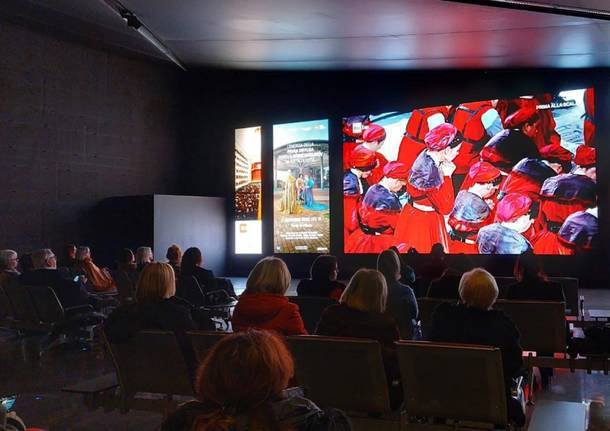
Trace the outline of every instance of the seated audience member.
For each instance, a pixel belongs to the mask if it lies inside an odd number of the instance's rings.
[[[97,300],[86,292],[80,283],[64,278],[57,269],[56,257],[52,250],[48,249],[39,249],[32,254],[33,271],[24,272],[19,278],[19,283],[23,285],[43,286],[47,286],[52,288],[64,308],[80,305],[91,304],[96,304]]]
[[[388,249],[395,251],[399,259],[400,263],[401,271],[401,282],[408,285],[412,288],[414,288],[416,283],[416,276],[414,268],[407,263],[411,260],[412,261],[414,259],[407,259],[414,256],[410,249],[403,257],[403,255],[397,246],[393,246]],[[412,250],[416,252],[413,248]]]
[[[348,419],[339,410],[329,409],[324,411],[302,395],[285,391],[294,372],[293,358],[283,341],[272,332],[251,330],[246,332],[227,336],[220,340],[210,351],[199,368],[194,385],[198,400],[185,403],[167,418],[161,427],[161,431],[228,431],[243,430],[346,431],[351,429]]]
[[[137,270],[138,272],[142,271],[145,266],[149,263],[153,262],[154,258],[152,250],[150,247],[143,246],[137,248],[135,259],[136,257]]]
[[[401,275],[401,269],[399,257],[394,250],[388,249],[379,254],[377,261],[377,269],[384,276],[387,286],[388,293],[387,298],[386,312],[393,317],[398,327],[401,339],[407,339],[420,338],[419,328],[417,327],[418,307],[414,292],[410,286],[400,283]]]
[[[228,296],[236,297],[232,284],[228,283],[225,283],[220,287],[216,279],[212,270],[205,269],[201,266],[203,262],[203,257],[200,249],[196,247],[190,247],[183,253],[180,268],[180,276],[186,277],[190,276],[194,276],[202,289],[204,294],[221,288],[227,291]]]
[[[472,268],[469,259],[466,255],[455,255],[440,277],[431,281],[426,294],[427,297],[436,298],[453,299],[457,300],[459,298],[458,287],[463,273]]]
[[[427,340],[431,341],[494,346],[501,350],[508,404],[509,418],[513,419],[520,426],[524,425],[525,418],[520,405],[510,394],[513,380],[520,372],[522,364],[522,350],[519,343],[519,333],[513,322],[501,311],[492,309],[498,295],[497,283],[492,275],[482,268],[476,268],[463,274],[459,284],[460,304],[445,303],[438,305],[433,314],[430,332]]]
[[[137,282],[139,275],[137,271],[137,267],[134,254],[130,248],[124,248],[119,251],[116,257],[115,261],[116,267],[116,271],[120,271],[124,272],[135,285]]]
[[[345,285],[337,281],[338,271],[338,266],[336,257],[331,255],[320,255],[314,261],[310,269],[310,279],[302,279],[297,286],[297,292],[298,296],[317,296],[328,297],[332,299],[338,300],[345,289]]]
[[[239,299],[233,312],[232,323],[234,331],[243,331],[250,328],[272,330],[284,335],[302,335],[307,333],[297,305],[289,302],[285,294],[290,285],[291,275],[284,261],[275,257],[266,257],[259,261],[251,271],[246,282],[246,289]]]
[[[174,332],[190,370],[194,372],[197,366],[195,354],[187,335],[187,331],[199,329],[210,330],[216,330],[213,322],[205,312],[192,307],[187,303],[175,297],[175,277],[172,267],[164,263],[154,262],[147,265],[140,275],[136,289],[136,303],[124,305],[118,308],[107,318],[104,329],[109,341],[113,343],[124,343],[140,331],[145,330],[165,330]]]
[[[72,268],[77,265],[76,255],[77,249],[76,245],[72,244],[66,244],[62,249],[61,255],[58,261],[58,267]]]
[[[370,269],[360,269],[351,278],[337,305],[332,305],[325,309],[316,328],[316,335],[343,337],[363,338],[377,340],[380,344],[393,407],[397,407],[402,400],[401,388],[395,383],[400,379],[394,343],[399,340],[399,332],[395,320],[385,313],[388,293],[387,285],[384,276],[378,271]]]
[[[180,268],[182,257],[182,251],[179,245],[173,243],[168,249],[166,255],[167,260],[168,258],[168,263],[174,270],[176,276],[180,275],[181,268]]]
[[[99,292],[108,292],[116,289],[115,284],[110,274],[104,269],[100,269],[93,261],[89,247],[83,246],[78,246],[76,256],[77,266],[87,279],[85,283],[92,291]]]
[[[7,283],[12,279],[16,279],[20,274],[17,268],[19,261],[17,252],[9,249],[4,250],[0,250],[0,287]]]
[[[506,299],[513,300],[525,300],[565,302],[565,298],[561,284],[549,281],[541,265],[540,258],[531,251],[526,251],[517,258],[514,269],[514,275],[518,282],[509,286]]]

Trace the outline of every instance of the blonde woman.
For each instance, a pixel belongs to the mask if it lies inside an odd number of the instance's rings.
[[[106,321],[104,329],[109,341],[113,343],[121,343],[126,342],[141,330],[162,330],[174,332],[180,345],[186,360],[193,373],[197,365],[194,353],[189,340],[186,335],[187,331],[199,329],[214,330],[216,326],[207,315],[195,309],[189,304],[175,296],[175,277],[173,269],[168,263],[152,262],[145,266],[139,277],[136,289],[136,303],[124,305],[118,308],[110,315]]]
[[[498,296],[498,286],[493,276],[483,268],[476,268],[463,274],[460,280],[458,289],[461,302],[457,304],[443,303],[438,306],[433,314],[430,334],[424,334],[430,341],[485,345],[497,347],[501,350],[508,404],[509,416],[521,427],[525,420],[523,413],[517,401],[510,396],[510,392],[513,382],[513,378],[519,374],[522,364],[522,350],[519,343],[519,333],[513,322],[501,311],[491,309]]]
[[[259,261],[249,274],[246,284],[246,289],[239,299],[234,310],[232,321],[233,331],[242,331],[250,328],[272,330],[284,335],[303,335],[307,333],[297,305],[289,302],[285,294],[290,285],[291,275],[284,261],[275,257],[266,257]]]
[[[399,374],[394,342],[399,340],[399,332],[395,320],[385,313],[388,293],[386,280],[381,272],[371,269],[360,269],[352,277],[341,297],[338,304],[330,306],[323,312],[316,330],[316,335],[344,337],[363,338],[376,340],[380,343],[388,382],[391,389],[390,396],[393,405],[397,407],[402,400],[402,394],[399,387],[394,384],[399,378]]]

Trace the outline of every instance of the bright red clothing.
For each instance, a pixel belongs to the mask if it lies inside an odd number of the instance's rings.
[[[434,115],[440,113],[446,119],[448,115],[448,109],[442,105],[438,107],[424,108],[414,110],[411,114],[406,127],[405,133],[400,143],[398,155],[396,160],[406,164],[409,168],[418,156],[426,147],[424,142],[424,138],[429,131],[427,119]]]
[[[306,335],[307,333],[297,305],[289,302],[287,297],[283,295],[264,293],[254,293],[250,294],[244,293],[239,299],[234,311],[232,319],[232,326],[234,331],[242,331],[252,328],[268,330],[272,330],[284,335]]]
[[[535,238],[533,246],[533,250],[535,254],[569,255],[573,255],[575,251],[565,246],[558,240],[558,234],[547,230],[542,232]]]
[[[367,181],[369,185],[377,184],[384,176],[383,171],[384,167],[387,165],[388,161],[386,157],[382,154],[378,152],[375,152],[378,164],[377,167],[372,170],[371,175],[367,177]]]
[[[350,234],[355,231],[358,227],[358,218],[357,214],[360,202],[361,195],[352,196],[348,195],[344,195],[344,238],[344,246],[346,245]]]

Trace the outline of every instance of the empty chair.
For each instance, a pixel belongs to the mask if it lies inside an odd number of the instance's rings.
[[[8,320],[12,320],[14,318],[14,314],[12,306],[6,293],[3,287],[0,286],[0,321]]]
[[[405,395],[405,408],[408,418],[441,418],[459,423],[468,422],[499,425],[504,427],[508,425],[507,403],[500,349],[491,347],[415,341],[402,341],[397,343],[397,350],[403,388]],[[422,431],[426,424],[420,424]],[[430,423],[430,427],[437,426]]]
[[[200,362],[204,359],[210,349],[219,341],[224,337],[229,334],[229,332],[213,331],[192,331],[188,333],[189,337],[198,360]]]
[[[306,329],[309,333],[314,333],[323,311],[329,306],[338,303],[336,300],[326,297],[304,296],[293,296],[288,298],[290,302],[298,305],[300,313]]]
[[[40,320],[38,314],[30,296],[29,290],[27,286],[20,285],[16,283],[11,283],[4,288],[9,300],[13,307],[15,320],[24,323],[39,324]]]
[[[189,302],[195,306],[205,306],[205,297],[201,288],[197,280],[194,276],[184,276],[184,275],[177,278],[176,285],[176,296],[185,300]]]
[[[388,386],[379,343],[374,340],[312,336],[291,336],[286,339],[295,361],[295,376],[298,384],[305,388],[306,395],[321,407],[335,407],[350,413],[373,414],[386,416],[392,416]]]
[[[112,357],[120,386],[120,394],[123,410],[126,411],[138,404],[154,404],[154,402],[135,398],[136,393],[141,392],[164,394],[169,399],[174,395],[193,395],[191,379],[187,365],[174,333],[166,331],[143,331],[131,337],[126,343],[110,343],[104,335],[104,338]]]

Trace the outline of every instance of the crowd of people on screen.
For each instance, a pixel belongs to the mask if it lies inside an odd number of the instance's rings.
[[[113,275],[120,271],[128,272],[135,284],[135,302],[119,305],[114,303],[104,325],[106,337],[111,343],[124,343],[141,330],[156,329],[174,331],[196,386],[199,400],[185,405],[167,419],[163,429],[232,429],[239,423],[284,425],[297,419],[296,429],[349,429],[349,423],[339,411],[324,411],[298,393],[285,392],[293,372],[292,358],[280,337],[308,334],[297,304],[289,301],[287,292],[291,284],[291,274],[285,262],[277,257],[265,257],[256,264],[248,276],[245,290],[237,300],[231,320],[233,334],[219,343],[200,365],[186,333],[192,330],[216,330],[216,323],[204,307],[197,306],[176,295],[177,278],[187,276],[200,280],[202,286],[213,286],[214,273],[201,267],[203,260],[201,250],[193,247],[183,253],[176,244],[167,249],[167,263],[155,262],[150,248],[142,248],[135,254],[129,249],[122,249],[116,258],[116,269],[110,270],[95,265],[89,248],[69,245],[63,250],[60,259],[49,249],[36,250],[26,259],[11,250],[0,250],[0,283],[16,280],[23,285],[43,285],[51,287],[64,307],[82,304],[108,307],[113,296],[105,295],[114,288]],[[413,287],[415,272],[394,249],[387,249],[378,254],[377,269],[358,269],[346,285],[337,280],[339,270],[336,257],[328,255],[317,256],[311,267],[310,278],[299,281],[296,293],[300,296],[318,296],[335,300],[322,313],[315,329],[316,335],[373,339],[380,343],[392,405],[397,408],[403,400],[395,343],[401,339],[423,339],[419,323],[418,306]],[[514,379],[521,372],[522,362],[518,329],[503,312],[492,308],[500,293],[494,277],[483,268],[453,268],[441,251],[429,258],[435,268],[421,268],[434,275],[425,296],[456,299],[436,307],[426,340],[495,346],[501,349],[508,395]],[[537,256],[529,251],[519,257],[515,266],[516,283],[507,289],[507,299],[565,301],[560,285],[547,281]],[[509,395],[509,414],[519,424],[524,420],[523,412]]]

